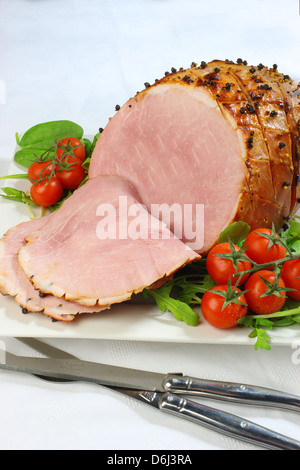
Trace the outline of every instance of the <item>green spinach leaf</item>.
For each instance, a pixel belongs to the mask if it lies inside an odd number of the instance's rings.
[[[247,223],[239,221],[240,222],[234,222],[227,227],[219,236],[218,242],[221,243],[228,242],[229,238],[230,239],[232,243],[236,244],[238,246],[243,246],[243,244],[248,234],[250,233],[251,229],[249,225]]]
[[[83,138],[83,128],[77,124],[71,121],[65,120],[60,120],[56,121],[52,121],[39,124],[36,125],[27,130],[19,141],[18,143],[21,148],[31,148],[46,149],[50,148],[53,144],[55,139],[61,140],[66,137],[73,137],[79,139]]]

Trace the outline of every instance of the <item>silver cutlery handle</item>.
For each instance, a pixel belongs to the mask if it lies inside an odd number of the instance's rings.
[[[246,404],[253,404],[257,406],[264,406],[282,408],[300,412],[300,397],[275,390],[246,384],[242,384],[230,382],[216,381],[201,379],[173,374],[168,374],[164,382],[164,389],[170,392],[204,397],[213,399],[217,399]]]
[[[252,422],[231,414],[202,405],[170,393],[166,393],[161,396],[159,406],[161,410],[205,426],[213,430],[227,435],[268,449],[277,450],[300,450],[300,442],[258,425]]]

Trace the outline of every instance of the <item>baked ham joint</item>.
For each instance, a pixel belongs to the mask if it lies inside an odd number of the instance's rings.
[[[93,177],[100,174],[112,174],[122,176],[133,184],[148,209],[154,204],[204,204],[204,245],[193,248],[204,254],[216,241],[221,231],[233,221],[240,220],[247,222],[253,228],[275,226],[279,228],[298,208],[300,195],[299,181],[299,148],[300,99],[294,92],[300,87],[288,77],[279,73],[276,67],[248,66],[238,59],[238,63],[216,61],[173,72],[146,88],[122,106],[106,126],[95,148],[90,165],[89,176]],[[176,221],[169,227],[176,233]]]
[[[162,283],[180,268],[199,259],[217,242],[220,232],[234,221],[246,221],[251,228],[281,226],[295,213],[299,206],[299,147],[300,99],[297,93],[299,86],[293,80],[277,71],[277,67],[249,66],[240,60],[194,64],[187,70],[172,71],[127,101],[109,121],[98,140],[90,162],[88,181],[68,198],[57,211],[46,217],[42,223],[23,225],[8,232],[0,244],[0,263],[6,263],[6,271],[1,269],[0,284],[1,292],[12,296],[29,311],[40,311],[59,320],[72,321],[79,313],[105,310],[114,304],[129,300],[133,294]],[[117,210],[123,197],[127,198],[128,206],[139,205],[141,220],[158,222],[138,239],[116,237],[105,240],[97,238],[97,207],[101,204],[110,204]],[[170,219],[161,210],[162,206],[178,209]],[[18,288],[10,289],[13,274],[19,278]],[[38,297],[26,294],[26,289],[40,293]],[[119,229],[124,222],[122,217],[117,220]]]

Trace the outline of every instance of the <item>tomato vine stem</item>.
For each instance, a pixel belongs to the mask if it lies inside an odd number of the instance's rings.
[[[247,270],[243,271],[241,271],[238,273],[233,274],[234,277],[239,276],[245,275],[246,274],[250,274],[261,270],[270,268],[274,268],[274,266],[278,266],[285,263],[285,262],[293,260],[300,259],[300,253],[292,253],[290,254],[284,258],[274,261],[253,266],[253,267]]]

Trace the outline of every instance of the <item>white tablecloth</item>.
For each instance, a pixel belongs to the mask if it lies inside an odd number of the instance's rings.
[[[280,71],[300,79],[300,21],[298,0],[273,1],[269,0],[236,1],[166,0],[0,0],[0,174],[7,174],[15,145],[15,131],[21,132],[38,123],[58,119],[69,119],[81,124],[87,134],[95,134],[99,127],[104,127],[118,104],[122,104],[144,86],[144,82],[152,82],[173,67],[188,67],[192,61],[244,58],[251,64],[263,63],[270,66],[277,62]],[[195,424],[162,413],[102,387],[82,383],[52,384],[18,373],[2,371],[0,375],[1,401],[0,449],[54,449],[151,450],[252,449],[256,447],[219,434]],[[290,346],[273,346],[271,351],[254,351],[253,345],[197,344],[150,342],[123,340],[51,338],[51,332],[46,341],[89,360],[164,372],[179,371],[196,376],[256,384],[300,395],[300,332],[298,341],[293,341]],[[272,409],[206,402],[236,414],[300,440],[300,414]],[[2,336],[0,331],[1,346],[21,354],[31,353],[28,349],[10,337]]]

